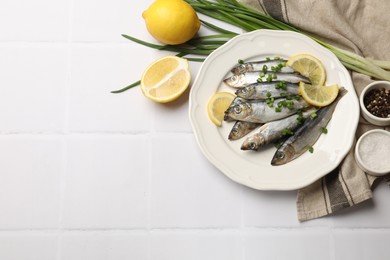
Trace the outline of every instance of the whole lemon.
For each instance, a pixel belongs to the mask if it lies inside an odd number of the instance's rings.
[[[166,44],[175,45],[184,43],[194,37],[200,27],[200,21],[194,9],[189,4],[182,0],[157,0],[150,5],[148,9],[144,11],[142,15],[146,23],[147,29],[152,36],[159,41]]]

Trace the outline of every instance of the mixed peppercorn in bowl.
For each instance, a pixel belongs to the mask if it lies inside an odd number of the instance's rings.
[[[375,125],[381,126],[385,126],[390,125],[390,82],[384,81],[375,81],[364,88],[360,96],[360,105],[363,117],[369,122]]]

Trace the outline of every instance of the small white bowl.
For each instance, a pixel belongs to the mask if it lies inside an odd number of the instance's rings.
[[[364,104],[364,98],[366,94],[375,89],[380,89],[384,88],[390,90],[390,82],[386,81],[375,81],[366,86],[361,93],[359,99],[362,116],[370,123],[379,126],[385,126],[390,125],[390,118],[384,118],[378,117],[374,115],[369,112]]]
[[[379,129],[375,129],[366,132],[359,138],[356,144],[355,149],[355,158],[356,162],[361,169],[365,172],[371,175],[380,176],[385,175],[390,172],[390,132],[385,130]]]

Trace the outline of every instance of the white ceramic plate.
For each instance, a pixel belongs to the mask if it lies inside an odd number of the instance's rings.
[[[349,74],[334,54],[304,35],[292,32],[282,31],[260,30],[237,36],[208,56],[201,67],[192,87],[190,94],[189,113],[192,126],[198,143],[203,153],[209,161],[228,177],[241,184],[260,190],[292,190],[305,187],[336,168],[351,148],[359,118],[359,103]],[[298,158],[282,166],[272,166],[270,162],[276,150],[271,144],[266,149],[256,152],[239,150],[244,138],[236,141],[230,141],[227,137],[234,123],[224,122],[222,127],[216,127],[208,117],[206,109],[208,101],[213,94],[220,91],[228,91],[234,93],[234,90],[224,85],[222,80],[230,75],[230,69],[237,64],[238,60],[258,60],[276,56],[287,58],[300,53],[306,53],[311,54],[320,59],[325,66],[327,74],[327,85],[336,83],[346,88],[348,92],[340,101],[337,106],[332,118],[327,127],[328,133],[322,135],[314,145],[314,153],[305,153]]]

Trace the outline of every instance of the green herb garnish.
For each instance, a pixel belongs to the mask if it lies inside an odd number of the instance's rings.
[[[282,134],[285,135],[293,135],[294,133],[291,129],[287,128],[285,128],[282,130]]]

